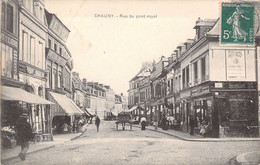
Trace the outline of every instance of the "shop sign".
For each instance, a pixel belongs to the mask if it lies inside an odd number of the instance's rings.
[[[156,102],[159,104],[164,104],[164,100],[162,99],[161,99]]]
[[[233,79],[240,80],[244,80],[245,78],[245,61],[244,50],[227,50],[226,58],[227,64],[227,80],[235,80]]]
[[[256,83],[248,82],[223,82],[222,85],[223,83],[223,88],[226,89],[256,89]]]
[[[50,29],[54,32],[64,41],[66,41],[68,37],[69,33],[69,30],[55,17],[54,16],[50,25]]]
[[[191,96],[193,96],[205,94],[210,92],[210,90],[209,86],[205,86],[203,87],[199,87],[191,90]]]
[[[47,57],[49,57],[47,58],[53,61],[57,62],[61,65],[64,66],[66,64],[67,60],[62,57],[50,49],[49,48],[48,55]]]
[[[28,73],[27,66],[25,64],[19,63],[19,71],[21,72]]]
[[[18,46],[18,41],[17,41],[10,37],[5,34],[2,33],[1,36],[3,41],[7,42],[8,43],[17,48]]]
[[[223,88],[223,84],[221,83],[215,83],[215,88]]]

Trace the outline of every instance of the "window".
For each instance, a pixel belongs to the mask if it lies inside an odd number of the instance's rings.
[[[31,37],[30,40],[30,57],[29,55],[30,59],[30,64],[35,65],[35,38]]]
[[[2,2],[2,12],[1,19],[2,19],[1,23],[1,27],[4,28],[5,28],[5,21],[6,23],[5,18],[5,12],[6,6],[5,2]]]
[[[206,62],[205,58],[207,57],[203,57],[201,60],[201,70],[202,80],[203,82],[206,78]]]
[[[47,70],[48,74],[47,83],[50,89],[52,89],[52,74],[51,69],[52,71],[51,66],[52,65],[47,65]]]
[[[144,102],[145,98],[145,92],[141,92],[140,95],[140,102]]]
[[[186,87],[185,82],[185,76],[186,78],[185,73],[185,69],[186,68],[182,69],[182,87],[185,88]]]
[[[61,88],[62,84],[62,67],[59,67],[58,80],[58,85],[57,83],[58,88]]]
[[[12,6],[9,4],[7,4],[7,30],[12,33],[13,33],[13,6]]]
[[[57,87],[58,82],[57,69],[57,64],[54,64],[53,66],[52,79],[52,85],[53,89],[56,89]]]
[[[43,69],[43,62],[44,58],[42,57],[44,57],[43,52],[43,44],[40,42],[38,42],[38,53],[36,57],[35,55],[35,61],[36,65],[35,66],[40,68]]]
[[[23,48],[22,46],[23,52],[23,59],[21,59],[25,62],[28,62],[28,34],[27,33],[23,31],[23,44],[22,42]]]
[[[198,62],[197,61],[193,64],[194,72],[194,84],[197,84],[198,80]]]
[[[51,39],[48,39],[48,46],[51,50]]]
[[[59,51],[61,52],[59,52],[61,56],[62,54],[62,49],[61,46]]]
[[[171,80],[171,85],[170,90],[171,88],[170,92],[173,92],[173,77]]]
[[[58,44],[54,43],[54,51],[57,52],[57,45]]]
[[[43,91],[42,87],[38,87],[38,94],[41,98],[43,95]]]
[[[186,87],[189,87],[189,64],[186,68]]]
[[[1,71],[2,69],[2,75],[7,77],[11,78],[13,77],[12,73],[13,74],[12,70],[13,68],[13,49],[10,47],[4,44],[1,44],[1,48],[2,62]]]
[[[1,24],[1,28],[2,28],[10,32],[10,33],[14,33],[14,10],[13,6],[8,3],[3,2],[1,3],[2,7]]]
[[[179,75],[179,77],[178,82],[179,80],[178,85],[178,92],[181,88],[181,75]]]
[[[167,94],[169,94],[171,90],[170,81],[169,79],[167,82]]]

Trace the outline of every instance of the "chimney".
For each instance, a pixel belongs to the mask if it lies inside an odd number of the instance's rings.
[[[176,59],[178,59],[179,55],[179,50],[177,48],[175,51],[174,49],[175,56],[176,54]]]
[[[83,87],[87,87],[87,79],[85,78],[83,78]]]
[[[196,22],[196,24],[194,28],[192,28],[196,30],[196,33],[195,40],[197,40],[202,37],[207,33],[209,29],[211,29],[216,22],[218,20],[214,19],[205,19],[203,20],[199,18],[201,17],[199,17]]]
[[[194,41],[193,39],[187,39],[187,41],[185,42],[186,48],[187,51],[191,46]]]
[[[171,55],[173,63],[174,62],[177,60],[177,56],[175,50]]]
[[[121,96],[123,96],[123,93],[121,93]]]
[[[169,57],[168,58],[168,63],[171,64],[173,63],[173,60],[171,56]]]

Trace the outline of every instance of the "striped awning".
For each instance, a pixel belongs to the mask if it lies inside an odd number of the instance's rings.
[[[62,109],[66,114],[71,115],[80,115],[85,113],[69,98],[65,95],[53,92],[49,92],[52,97],[53,97],[56,102]]]
[[[33,104],[56,104],[54,103],[49,101],[37,95],[35,95],[24,90],[20,88],[11,87],[5,86],[1,86],[1,98],[2,100],[15,101],[19,101],[28,103]]]
[[[130,112],[131,112],[137,109],[137,106],[133,106],[132,108],[127,111]]]
[[[85,112],[90,116],[95,116],[96,112],[95,114],[95,111],[89,108],[85,108]]]

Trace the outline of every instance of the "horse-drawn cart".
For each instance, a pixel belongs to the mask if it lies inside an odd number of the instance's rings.
[[[132,130],[132,129],[131,114],[128,112],[123,111],[119,113],[118,114],[116,123],[115,121],[116,126],[116,130],[118,130],[118,124],[122,123],[120,124],[122,124],[122,129],[125,130],[125,126],[127,122],[128,123],[130,124],[130,130]]]

